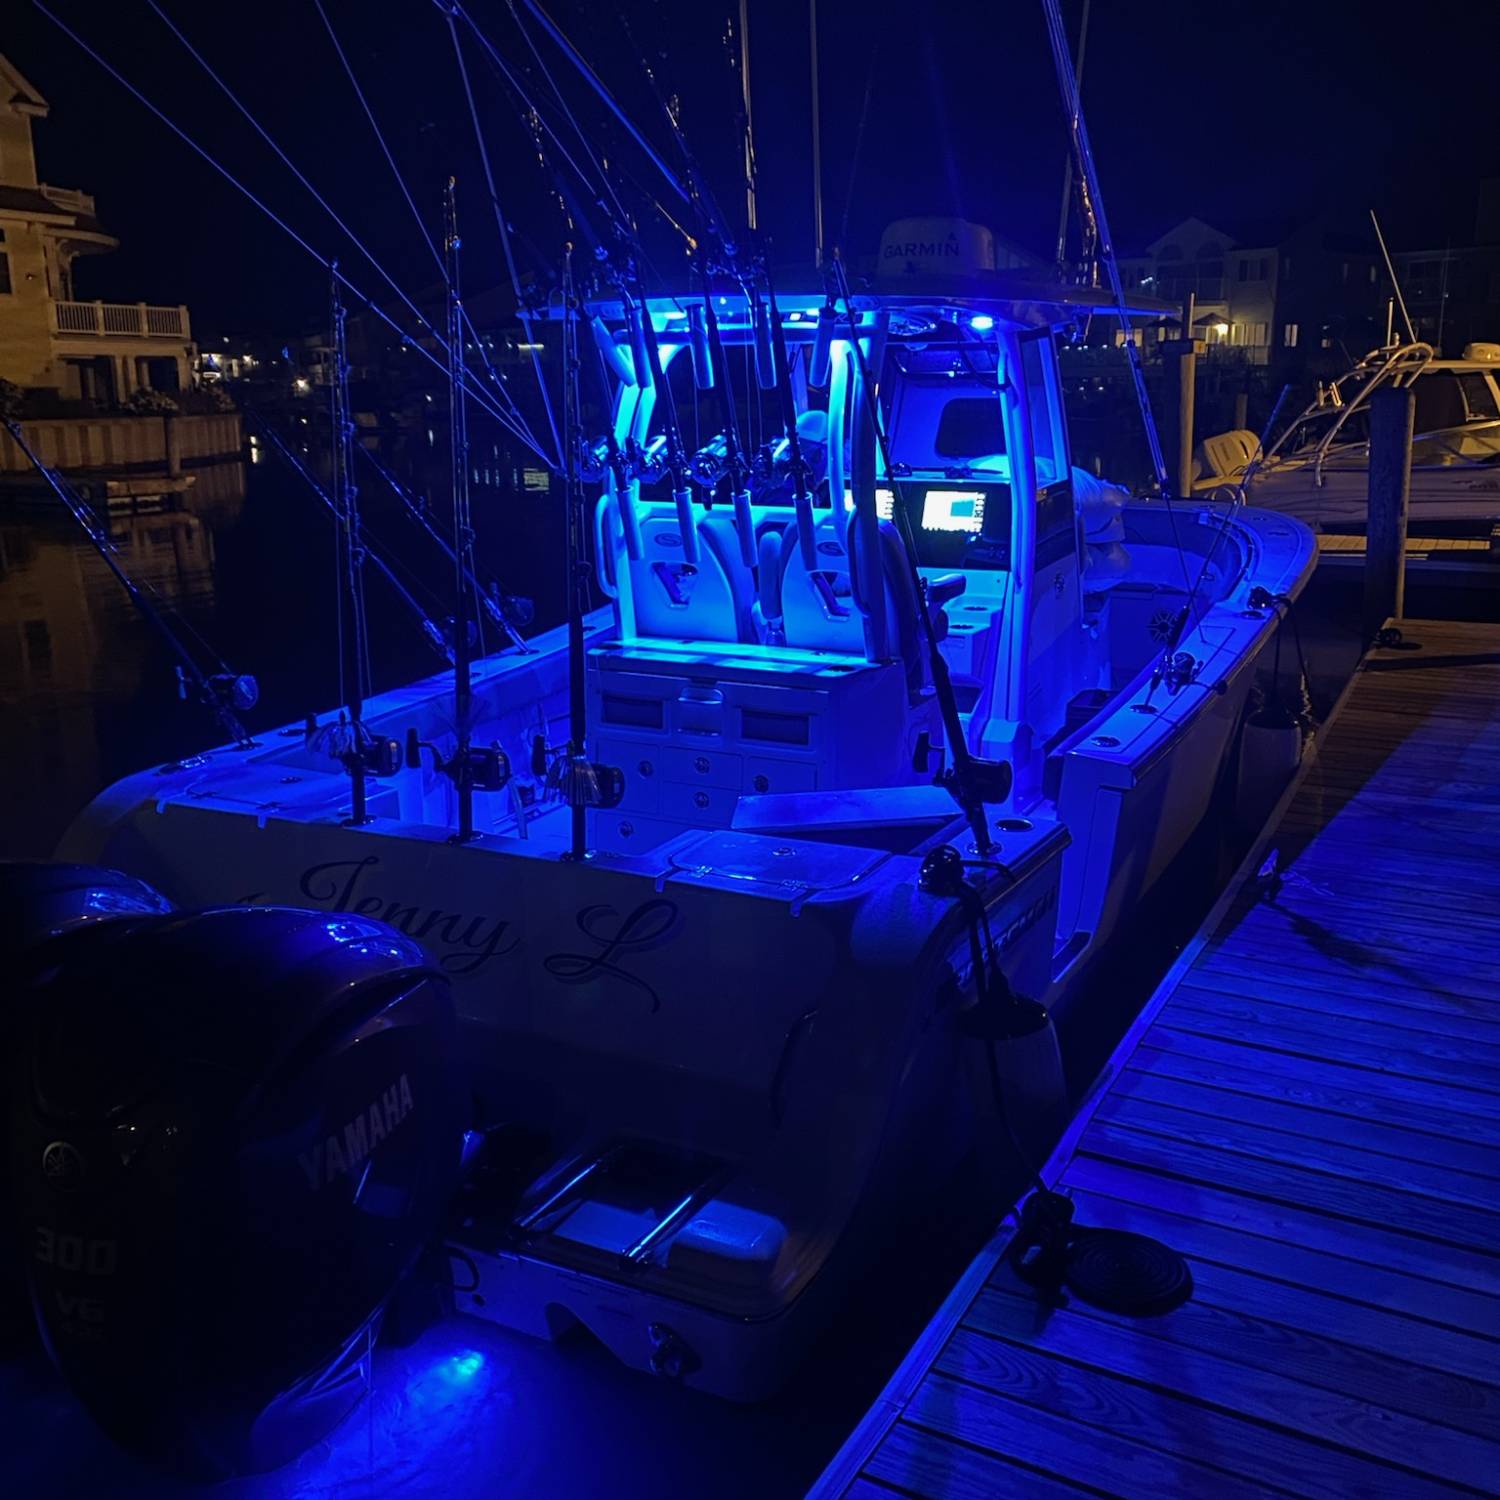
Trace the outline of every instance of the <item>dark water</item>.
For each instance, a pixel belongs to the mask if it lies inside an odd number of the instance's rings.
[[[0,496],[0,773],[0,856],[46,856],[72,817],[100,788],[133,771],[223,740],[209,712],[178,699],[174,655],[134,607],[59,503],[39,491],[21,501]],[[326,511],[274,456],[261,462],[198,467],[183,507],[172,512],[114,515],[109,529],[127,573],[154,590],[206,669],[254,674],[261,701],[245,718],[252,731],[327,710],[338,701],[333,526]],[[534,600],[539,626],[561,618],[563,535],[551,496],[483,483],[473,493],[481,577]],[[432,619],[442,622],[452,590],[451,566],[378,481],[362,476],[368,539]],[[406,604],[372,568],[366,584],[376,691],[443,667]]]
[[[993,1224],[996,1208],[953,1201],[914,1227],[905,1246],[867,1273],[783,1396],[762,1408],[736,1408],[623,1369],[592,1344],[550,1346],[461,1318],[438,1327],[410,1351],[377,1350],[374,1394],[329,1441],[283,1472],[216,1491],[234,1497],[576,1495],[799,1495],[840,1444]],[[170,653],[138,616],[70,521],[46,504],[0,510],[0,855],[45,856],[71,817],[98,789],[127,772],[201,748],[219,738],[204,711],[177,701]],[[212,641],[231,667],[259,675],[263,697],[250,722],[260,728],[329,708],[335,697],[332,525],[283,470],[271,462],[199,470],[187,507],[177,513],[116,517],[111,528],[128,569],[168,600],[187,628]],[[1245,833],[1210,819],[1134,921],[1115,961],[1066,1017],[1062,1035],[1071,1084],[1080,1094],[1213,901]],[[0,1437],[17,1496],[144,1496],[178,1492],[121,1458],[94,1432],[51,1376],[29,1335],[14,1333],[0,1353]],[[553,497],[480,484],[474,498],[483,572],[536,599],[539,626],[556,621],[562,601],[560,509]],[[1323,704],[1354,662],[1357,589],[1318,586],[1298,612]],[[369,527],[408,585],[437,615],[448,566],[390,502],[367,492]],[[387,588],[369,581],[377,689],[436,669],[438,661]],[[1021,1179],[998,1141],[986,1175],[1019,1191]]]

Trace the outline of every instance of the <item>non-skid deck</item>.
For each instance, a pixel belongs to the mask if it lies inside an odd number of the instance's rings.
[[[1239,878],[1132,1028],[1044,1172],[1075,1200],[1078,1221],[1154,1234],[1189,1257],[1196,1293],[1173,1313],[1137,1320],[1073,1304],[1047,1311],[1003,1263],[1009,1223],[972,1267],[812,1493],[828,1497],[1138,1496],[1423,1496],[1500,1492],[1500,627],[1406,622],[1401,648],[1375,651],[1351,684],[1310,768]]]

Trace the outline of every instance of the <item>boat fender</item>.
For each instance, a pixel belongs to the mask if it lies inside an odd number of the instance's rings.
[[[1311,719],[1304,685],[1300,684],[1294,695],[1256,689],[1241,734],[1235,792],[1235,813],[1243,827],[1259,828],[1298,769],[1311,739]]]

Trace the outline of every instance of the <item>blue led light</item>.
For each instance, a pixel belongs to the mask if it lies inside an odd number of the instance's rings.
[[[994,319],[991,315],[983,314],[976,314],[970,320],[970,328],[978,332],[986,332],[994,327]]]

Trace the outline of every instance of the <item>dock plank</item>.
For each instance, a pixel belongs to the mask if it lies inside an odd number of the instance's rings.
[[[1205,926],[1117,1050],[1085,1108],[1042,1172],[1049,1185],[1072,1196],[1078,1221],[1157,1236],[1190,1259],[1194,1296],[1168,1314],[1137,1320],[1081,1303],[1044,1307],[1002,1260],[1012,1216],[940,1313],[812,1494],[874,1500],[893,1494],[962,1500],[1006,1494],[1417,1496],[1500,1493],[1500,757],[1500,625],[1405,622],[1403,643],[1368,655],[1297,785]]]

